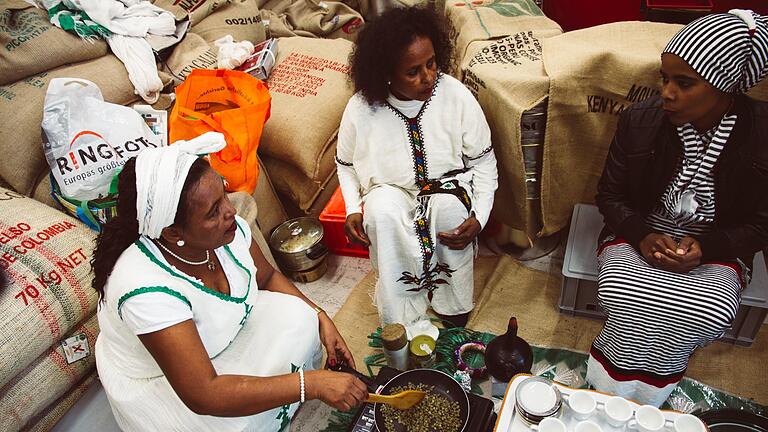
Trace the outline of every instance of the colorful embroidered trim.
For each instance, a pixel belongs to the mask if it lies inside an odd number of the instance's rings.
[[[422,187],[418,195],[419,196],[427,196],[440,193],[454,195],[466,208],[468,214],[471,213],[472,204],[471,199],[465,188],[461,186],[458,180],[454,179],[444,181],[439,179],[430,181]]]
[[[148,287],[141,287],[133,290],[123,295],[118,301],[117,309],[119,317],[122,319],[122,312],[121,308],[125,301],[134,296],[145,293],[154,292],[164,293],[175,297],[186,304],[190,309],[192,308],[191,303],[185,296],[178,292],[165,286],[150,286]]]

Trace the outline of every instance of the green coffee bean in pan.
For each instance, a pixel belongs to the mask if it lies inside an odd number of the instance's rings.
[[[403,411],[385,404],[381,406],[381,410],[387,431],[394,431],[394,425],[398,424],[410,432],[459,432],[462,425],[459,402],[452,401],[440,394],[434,391],[434,387],[423,384],[414,384],[392,388],[389,394],[394,394],[408,390],[416,390],[428,392],[423,400],[409,409]]]

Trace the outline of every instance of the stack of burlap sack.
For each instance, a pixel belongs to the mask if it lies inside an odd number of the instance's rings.
[[[274,88],[273,107],[259,153],[268,164],[260,178],[267,178],[254,194],[258,202],[266,201],[260,216],[261,227],[265,233],[287,218],[282,204],[276,199],[272,184],[276,185],[288,208],[298,212],[318,212],[333,191],[335,136],[342,110],[351,93],[347,80],[347,58],[353,43],[340,38],[353,39],[363,22],[359,13],[341,2],[310,0],[295,1],[281,0],[203,0],[193,1],[155,0],[154,4],[170,11],[178,20],[189,19],[191,24],[186,36],[158,66],[161,79],[166,85],[166,93],[154,108],[170,109],[172,88],[181,83],[193,68],[216,68],[217,50],[213,41],[230,34],[236,41],[249,40],[255,44],[269,37],[280,38],[278,60],[270,86]],[[20,0],[8,0],[0,8],[0,107],[5,124],[14,125],[13,132],[0,137],[0,149],[6,156],[0,160],[0,183],[52,206],[48,168],[41,148],[40,127],[44,97],[50,78],[69,77],[88,79],[99,86],[107,102],[128,105],[139,102],[122,63],[111,53],[103,40],[85,41],[50,24],[46,12]],[[319,194],[329,189],[324,197]]]
[[[508,227],[500,233],[499,243],[511,242],[523,247],[529,247],[538,229],[538,201],[527,196],[524,156],[521,144],[521,119],[524,113],[547,98],[549,83],[542,62],[541,41],[561,34],[562,30],[558,24],[546,17],[533,1],[511,2],[467,2],[445,1],[445,13],[452,28],[456,47],[456,74],[475,95],[483,109],[492,132],[492,140],[499,167],[499,187],[493,213],[494,219]]]
[[[0,3],[0,111],[5,129],[0,139],[0,246],[0,263],[11,282],[0,293],[0,431],[48,430],[66,413],[95,379],[94,346],[99,329],[95,314],[98,297],[90,285],[92,276],[90,266],[96,234],[75,219],[60,211],[50,196],[49,168],[42,149],[41,124],[46,90],[51,79],[62,77],[82,78],[96,83],[107,102],[125,105],[140,103],[122,63],[112,54],[104,40],[85,41],[50,24],[47,12],[20,0],[8,0]],[[348,58],[353,38],[363,23],[359,13],[340,2],[236,0],[206,0],[190,1],[158,0],[153,3],[168,9],[179,19],[190,18],[189,33],[157,67],[167,92],[154,107],[169,110],[174,85],[180,84],[193,68],[215,68],[217,51],[213,42],[224,35],[257,43],[268,37],[279,37],[279,55],[269,83],[273,96],[272,112],[258,153],[265,159],[253,197],[258,204],[258,217],[253,207],[250,218],[258,220],[258,229],[265,233],[288,217],[268,176],[272,176],[288,207],[303,212],[319,210],[322,191],[335,188],[335,138],[343,109],[352,92],[347,80]]]
[[[597,184],[619,115],[628,106],[659,93],[661,84],[659,76],[660,54],[667,42],[682,26],[649,22],[620,22],[564,33],[556,23],[544,16],[531,0],[513,1],[484,0],[479,2],[445,1],[445,12],[452,27],[457,49],[457,75],[473,92],[482,106],[491,128],[493,144],[499,164],[499,185],[493,217],[511,230],[502,230],[502,240],[524,247],[530,246],[535,238],[554,234],[568,225],[574,203],[593,203]],[[526,111],[546,104],[547,117],[540,165],[540,203],[526,194],[524,155],[521,146],[521,121]],[[753,90],[752,96],[763,98],[768,88],[765,84]]]
[[[0,188],[0,265],[9,283],[0,289],[0,403],[0,431],[28,430],[41,431],[49,430],[83,393],[95,378],[94,344],[99,331],[95,312],[99,296],[91,287],[90,259],[93,253],[95,233],[76,220],[57,210],[5,188]]]

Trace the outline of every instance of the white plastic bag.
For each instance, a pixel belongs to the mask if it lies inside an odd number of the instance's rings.
[[[107,196],[112,178],[129,159],[147,148],[160,146],[160,139],[154,135],[138,113],[131,108],[105,102],[99,88],[88,80],[69,78],[57,78],[51,80],[46,94],[42,124],[44,135],[44,151],[49,165],[63,195],[79,201],[87,201]]]

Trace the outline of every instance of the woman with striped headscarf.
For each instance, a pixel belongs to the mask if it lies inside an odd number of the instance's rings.
[[[719,338],[727,331],[739,307],[741,290],[749,280],[754,254],[768,244],[768,105],[743,95],[768,73],[768,19],[751,11],[733,10],[728,13],[704,16],[681,29],[670,41],[661,55],[662,94],[629,108],[621,116],[598,187],[597,203],[607,225],[600,237],[599,257],[598,298],[608,317],[590,352],[587,379],[596,389],[630,397],[642,403],[662,405],[683,376],[693,350]]]

